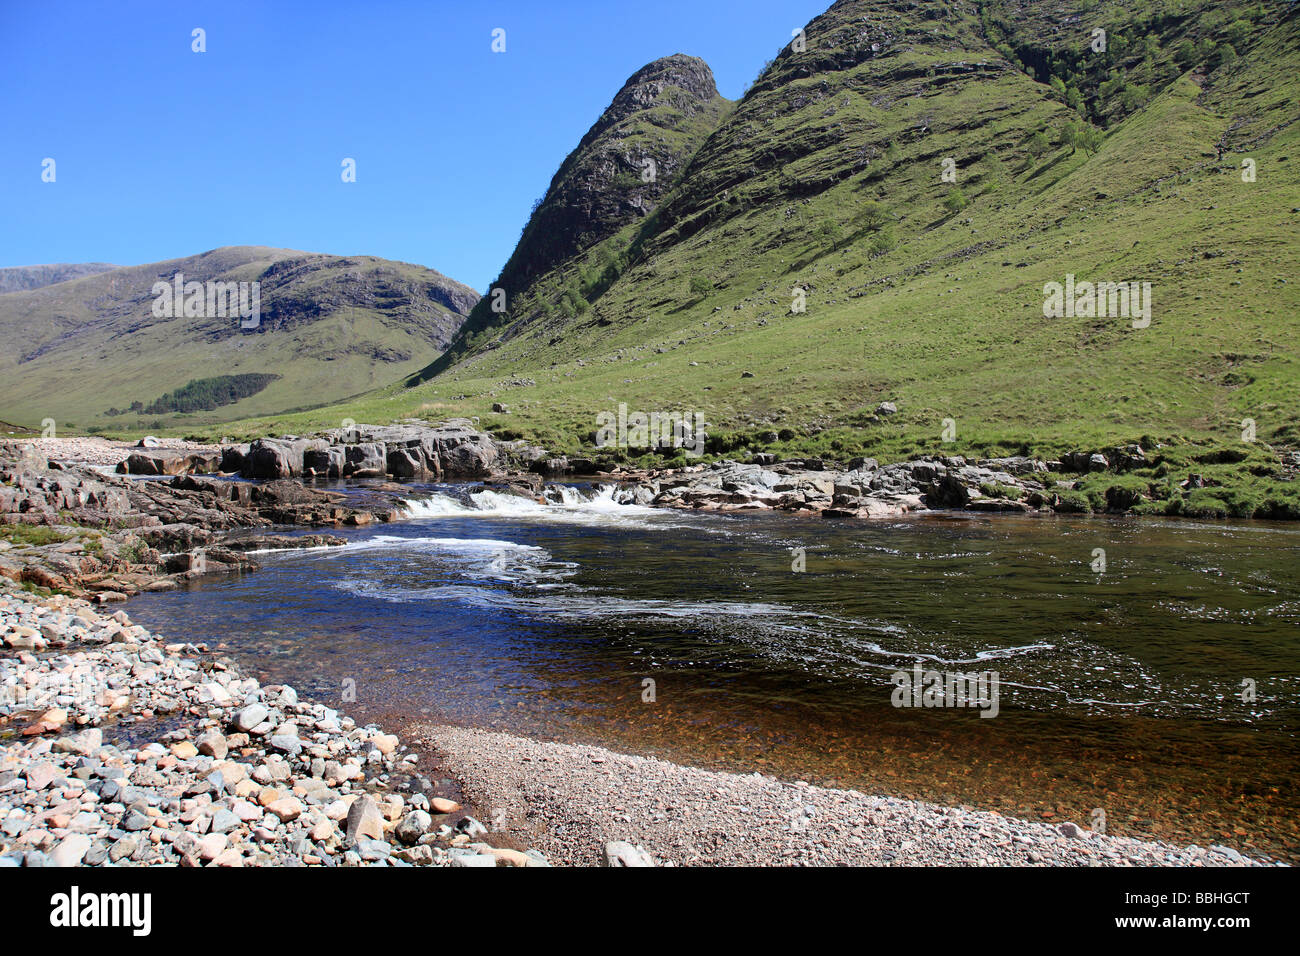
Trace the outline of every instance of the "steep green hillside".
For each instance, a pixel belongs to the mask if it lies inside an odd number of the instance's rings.
[[[806,26],[806,50],[784,48],[698,150],[657,208],[532,280],[503,319],[471,328],[423,384],[390,388],[315,418],[472,414],[492,428],[572,450],[591,442],[599,414],[625,401],[632,410],[701,411],[712,424],[713,452],[901,456],[918,453],[1059,452],[1140,442],[1160,459],[1139,476],[1159,499],[1192,471],[1238,490],[1196,492],[1239,514],[1296,483],[1279,482],[1278,451],[1300,445],[1300,298],[1296,291],[1300,189],[1295,170],[1300,91],[1300,15],[1292,4],[1198,0],[1040,0],[928,3],[845,0]],[[1120,315],[1044,316],[1047,289],[1073,275],[1080,282],[1151,283],[1150,324]],[[1098,28],[1106,30],[1106,51],[1091,50]],[[898,414],[876,414],[886,400]]]
[[[341,400],[393,381],[419,367],[444,348],[479,297],[474,291],[424,267],[367,257],[339,257],[257,247],[231,247],[183,259],[109,271],[31,290],[0,295],[0,337],[13,346],[0,356],[0,419],[31,426],[53,418],[58,428],[189,428],[253,414],[268,414]],[[260,282],[260,323],[249,329],[238,315],[155,316],[153,284],[171,282],[178,272],[188,281]],[[162,411],[158,397],[220,374],[252,376],[265,387],[228,392],[221,403],[189,403],[195,410],[181,414]]]

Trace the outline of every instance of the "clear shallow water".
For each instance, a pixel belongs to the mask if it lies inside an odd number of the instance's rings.
[[[445,720],[607,745],[708,766],[741,769],[1086,825],[1102,808],[1110,832],[1232,846],[1300,860],[1297,730],[1300,726],[1300,529],[1277,525],[946,515],[867,524],[775,515],[681,513],[619,504],[613,493],[567,489],[548,505],[472,488],[412,488],[414,520],[350,533],[347,548],[261,555],[263,572],[132,599],[132,616],[169,636],[223,643],[257,671],[325,700],[370,716],[410,721]],[[890,676],[917,663],[941,671],[998,671],[999,716],[985,720],[976,709],[895,708]],[[792,548],[806,548],[806,572],[792,572]],[[1106,572],[1093,572],[1096,548],[1105,549]],[[1242,681],[1254,680],[1255,700],[1242,701]]]

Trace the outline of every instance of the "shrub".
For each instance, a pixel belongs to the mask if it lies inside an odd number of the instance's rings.
[[[1054,510],[1063,513],[1088,513],[1093,510],[1088,496],[1079,491],[1066,489],[1056,492],[1057,502]]]
[[[828,217],[821,220],[817,227],[817,235],[837,245],[842,233],[842,228],[837,221]]]
[[[889,212],[886,206],[878,201],[870,200],[863,204],[859,217],[861,223],[864,229],[875,231],[882,227],[889,219]]]
[[[874,256],[881,255],[890,251],[896,247],[898,241],[893,229],[886,226],[876,233],[869,247],[869,253]]]
[[[1209,490],[1203,489],[1197,489],[1186,496],[1181,509],[1182,514],[1192,517],[1203,518],[1227,518],[1230,514],[1230,510],[1227,504]]]

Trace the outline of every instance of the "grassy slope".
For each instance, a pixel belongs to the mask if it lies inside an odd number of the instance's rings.
[[[0,295],[0,334],[18,346],[0,357],[0,418],[34,426],[51,417],[60,429],[81,428],[191,430],[237,417],[267,414],[349,398],[415,370],[447,342],[477,294],[424,267],[367,257],[336,257],[257,247],[237,247],[164,263],[119,269],[30,291]],[[153,318],[151,284],[178,271],[195,280],[261,281],[263,327],[242,333],[236,319]],[[171,416],[106,416],[110,407],[126,408],[134,401],[148,403],[193,379],[243,372],[272,372],[282,377],[254,396],[213,411]],[[444,287],[465,299],[460,311],[430,296]]]
[[[1250,513],[1252,500],[1289,493],[1253,473],[1270,470],[1268,450],[1239,441],[1243,418],[1256,419],[1260,439],[1282,445],[1298,444],[1300,325],[1296,287],[1296,106],[1300,99],[1300,32],[1294,12],[1280,24],[1267,9],[1241,59],[1215,71],[1177,75],[1144,105],[1112,125],[1093,156],[1060,144],[1060,130],[1076,114],[987,46],[974,4],[950,3],[951,19],[922,22],[886,3],[841,4],[809,26],[809,55],[820,55],[864,11],[898,37],[885,56],[800,78],[798,57],[783,55],[703,147],[673,198],[640,237],[624,234],[641,256],[584,314],[522,330],[417,389],[390,388],[336,409],[273,423],[277,427],[412,415],[477,414],[486,425],[573,450],[592,434],[596,413],[624,400],[632,409],[704,411],[720,449],[898,457],[923,451],[1056,453],[1141,440],[1167,442],[1165,466],[1138,477],[1158,498],[1191,469],[1234,485],[1221,496],[1233,510]],[[1151,328],[1135,331],[1124,319],[1042,318],[1043,285],[1069,274],[1100,280],[1153,282],[1155,307]],[[1169,36],[1197,36],[1258,4],[1171,2]],[[899,245],[879,256],[854,218],[868,198],[888,204]],[[939,173],[942,157],[956,158],[968,207],[953,215]],[[1032,131],[1045,130],[1054,145],[1037,159],[1027,149]],[[789,315],[792,285],[809,289],[807,314]],[[1259,181],[1243,184],[1238,165],[1247,154],[1258,162]],[[882,399],[898,403],[900,415],[877,422],[871,412]],[[1118,5],[1093,3],[1087,16],[1112,24]],[[702,274],[715,288],[702,298],[689,292],[690,278]],[[816,236],[826,218],[841,223],[842,241]],[[955,419],[957,442],[940,442],[941,421]],[[492,415],[492,402],[507,401],[511,415]],[[1244,458],[1217,466],[1203,459]]]

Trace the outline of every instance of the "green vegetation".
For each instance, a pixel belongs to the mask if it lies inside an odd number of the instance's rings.
[[[1047,86],[1058,101],[1091,122],[1107,128],[1145,105],[1152,91],[1166,86],[1187,70],[1213,71],[1236,58],[1238,52],[1253,43],[1277,21],[1278,7],[1259,2],[1207,2],[1200,0],[1100,0],[1061,4],[1051,2],[1023,3],[1016,0],[977,0],[981,31],[998,52],[1019,69]]]
[[[132,564],[136,564],[141,563],[145,554],[148,550],[148,546],[142,541],[137,539],[129,543],[120,549],[119,554],[123,559]]]
[[[0,354],[0,419],[41,428],[44,419],[54,419],[59,435],[73,432],[73,420],[86,430],[126,435],[212,425],[234,418],[290,411],[343,400],[389,383],[417,369],[444,348],[478,298],[477,293],[425,267],[368,257],[339,257],[257,247],[231,247],[163,263],[115,269],[39,287],[0,294],[0,338],[14,346]],[[179,272],[191,281],[260,282],[260,325],[242,330],[238,316],[166,318],[153,315],[153,283]],[[197,387],[194,382],[212,378],[215,372],[247,383],[271,371],[278,376],[263,389]],[[207,404],[222,394],[234,402]],[[148,409],[145,402],[171,392]]]
[[[1023,493],[1021,489],[996,483],[981,483],[980,488],[981,493],[987,497],[995,499],[1006,499],[1017,500],[1021,497]]]
[[[133,402],[129,410],[151,415],[167,414],[173,412],[185,413],[202,410],[207,411],[231,404],[259,392],[272,382],[280,379],[279,375],[264,373],[246,373],[193,380],[181,388],[166,394],[145,407],[139,402]],[[109,415],[123,414],[117,408],[107,410]]]
[[[74,537],[71,533],[44,525],[12,524],[0,525],[0,539],[16,546],[42,546],[64,542]]]
[[[1067,513],[1087,514],[1093,510],[1090,498],[1086,495],[1075,490],[1065,489],[1059,489],[1055,492],[1056,500],[1055,509],[1060,512]]]

